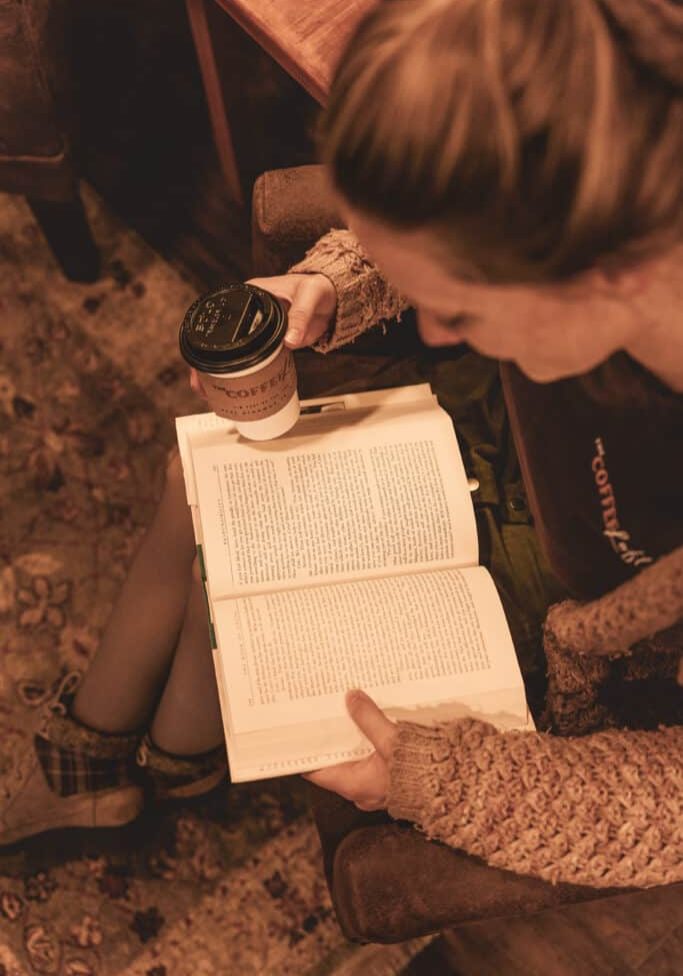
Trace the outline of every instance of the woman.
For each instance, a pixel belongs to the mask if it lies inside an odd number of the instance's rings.
[[[680,449],[683,343],[680,262],[683,225],[681,8],[651,0],[598,4],[596,0],[396,0],[382,3],[360,25],[339,68],[321,128],[322,146],[349,230],[331,232],[288,275],[258,282],[291,302],[289,344],[327,351],[414,304],[422,337],[428,344],[466,343],[501,362],[506,396],[537,527],[554,569],[566,587],[585,602],[554,607],[545,627],[551,683],[549,720],[564,733],[589,732],[580,740],[541,733],[499,733],[486,723],[464,719],[435,730],[391,721],[364,695],[350,696],[350,712],[378,749],[367,761],[312,773],[310,778],[368,809],[381,807],[418,823],[427,833],[514,871],[595,886],[660,884],[683,879],[681,828],[681,739],[675,671],[683,647],[675,626],[683,614]],[[73,700],[61,698],[8,791],[1,843],[62,822],[89,823],[83,810],[103,809],[99,822],[126,822],[142,803],[130,766],[136,744],[147,729],[140,755],[162,796],[203,791],[221,773],[220,726],[199,583],[188,578],[193,546],[176,458],[157,518],[139,552],[92,667]],[[618,662],[618,678],[651,680],[669,696],[635,721],[641,731],[593,731],[601,721],[621,727],[627,694],[600,696],[599,687],[613,656],[657,633],[657,638]],[[53,770],[78,769],[71,783]],[[38,797],[42,821],[30,818]]]
[[[463,848],[499,866],[556,880],[600,886],[661,883],[683,879],[681,704],[676,675],[683,642],[675,625],[648,664],[644,647],[624,665],[624,653],[641,639],[674,626],[683,612],[683,542],[681,436],[683,432],[683,96],[683,9],[666,3],[506,0],[383,2],[363,21],[341,61],[321,127],[321,144],[349,231],[333,231],[290,271],[314,275],[309,281],[288,276],[260,282],[290,300],[290,339],[328,351],[409,305],[417,309],[419,335],[430,346],[464,342],[501,362],[502,381],[537,529],[553,570],[571,593],[594,604],[555,607],[545,626],[550,673],[550,718],[563,733],[585,733],[603,724],[648,726],[652,731],[595,733],[579,741],[529,733],[498,733],[485,723],[460,721],[435,731],[400,723],[398,729],[362,693],[351,696],[349,711],[377,748],[370,759],[313,773],[308,778],[370,810],[387,806],[392,816],[416,821],[430,836]],[[656,698],[646,704],[628,693],[635,688]],[[621,658],[607,683],[609,654]],[[652,814],[655,796],[668,813]],[[335,309],[333,328],[322,331]]]

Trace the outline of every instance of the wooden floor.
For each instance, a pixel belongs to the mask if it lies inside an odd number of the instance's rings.
[[[182,0],[76,0],[74,46],[83,174],[121,217],[202,290],[226,279],[249,276],[249,214],[232,205],[223,185],[213,144],[196,60]],[[651,892],[522,919],[472,924],[429,946],[406,972],[413,976],[683,976],[683,896],[674,899],[664,893]],[[214,25],[228,56],[232,74],[225,79],[226,96],[237,124],[235,137],[246,188],[265,169],[315,161],[310,131],[317,106],[222,15]]]
[[[200,289],[220,282],[250,275],[249,212],[233,205],[224,187],[212,136],[198,67],[183,0],[74,0],[73,64],[76,81],[76,112],[80,127],[79,154],[82,174],[106,199],[109,205]],[[255,176],[268,169],[315,162],[311,131],[319,106],[217,7],[211,26],[225,58],[225,92],[247,199]]]

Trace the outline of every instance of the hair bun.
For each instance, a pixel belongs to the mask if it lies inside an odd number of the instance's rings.
[[[676,87],[683,89],[683,0],[598,0],[625,35],[630,51],[637,60],[651,68]]]

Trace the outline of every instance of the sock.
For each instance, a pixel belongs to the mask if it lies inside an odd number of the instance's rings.
[[[180,755],[169,752],[161,748],[152,740],[151,735],[147,733],[140,744],[138,751],[138,764],[148,770],[158,792],[163,793],[168,790],[178,788],[199,781],[217,771],[226,768],[227,764],[224,742],[205,752],[189,755]]]
[[[44,727],[33,737],[36,753],[47,782],[52,791],[62,797],[114,788],[135,783],[136,775],[135,752],[141,736],[140,732],[118,734],[101,732],[87,727],[69,714],[73,696],[65,697],[61,700],[66,713],[53,712],[49,715]]]

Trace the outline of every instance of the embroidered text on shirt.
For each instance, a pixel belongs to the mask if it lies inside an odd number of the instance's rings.
[[[636,567],[648,564],[653,562],[653,558],[645,554],[644,550],[631,548],[630,544],[631,538],[630,533],[621,528],[618,518],[615,498],[605,461],[605,451],[601,436],[595,439],[596,452],[591,464],[595,481],[600,497],[603,526],[603,534],[609,541],[613,549],[619,556],[624,563]]]

